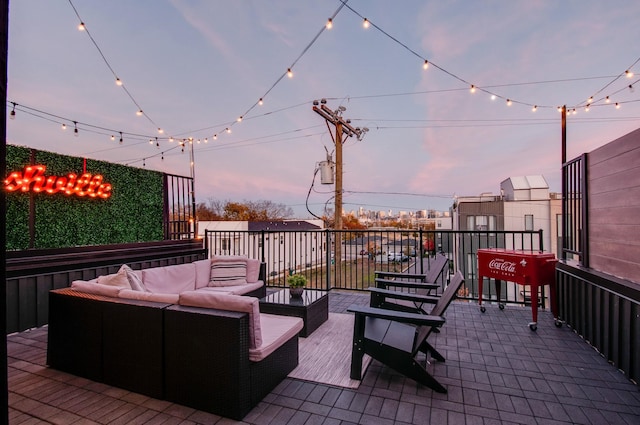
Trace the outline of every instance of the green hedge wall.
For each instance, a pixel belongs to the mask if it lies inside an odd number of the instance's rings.
[[[94,160],[87,159],[86,166],[87,173],[104,175],[104,182],[112,184],[112,195],[107,199],[49,194],[29,192],[7,192],[7,213],[6,222],[7,250],[21,250],[31,248],[50,248],[155,241],[163,239],[163,173]],[[45,176],[65,176],[71,172],[81,176],[83,169],[83,158],[72,157],[44,151],[36,151],[29,148],[7,145],[7,172],[21,171],[31,163],[32,154],[35,159],[34,163],[46,166]],[[29,246],[29,218],[31,197],[35,207],[35,237],[33,246]]]

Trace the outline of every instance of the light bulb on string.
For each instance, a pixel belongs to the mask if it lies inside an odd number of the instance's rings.
[[[237,119],[238,124],[239,123],[242,122],[243,118],[243,116],[239,116]]]
[[[634,75],[632,71],[628,70],[627,71],[626,69],[625,74],[627,78],[632,78]]]
[[[585,112],[589,112],[590,108],[590,104],[588,103],[585,107]]]
[[[616,102],[615,104],[615,108],[618,109],[622,108],[621,107],[620,103]]]
[[[165,131],[161,128],[157,128],[159,129],[157,130],[159,134],[163,134],[164,132]]]
[[[507,106],[511,106],[512,105],[512,101],[509,99],[506,100]]]
[[[537,110],[537,105],[534,105],[532,108],[532,112],[536,112]]]
[[[161,160],[164,160],[164,152],[162,152],[161,155]]]
[[[78,122],[74,121],[74,136],[77,137],[79,136],[79,132],[77,127],[77,123]]]
[[[587,102],[587,104],[589,104],[593,103],[593,96],[590,96]]]
[[[81,22],[78,26],[78,30],[80,31],[84,31],[86,28],[84,22]]]
[[[10,113],[10,119],[13,120],[15,119],[16,114],[15,110],[16,104],[17,103],[13,102],[13,107]]]
[[[470,93],[475,93],[476,89],[475,85],[472,84],[470,87]]]
[[[605,103],[610,103],[611,101],[609,96],[606,96],[605,99]]]
[[[332,20],[330,17],[327,21],[326,26],[327,29],[332,29],[333,25]]]
[[[631,83],[628,87],[630,92],[633,93],[634,93],[635,90],[632,84]]]
[[[230,134],[231,133],[231,129],[228,127],[224,130],[228,133],[226,134]]]
[[[64,122],[61,126],[62,130],[66,130],[67,127],[65,123]]]
[[[155,139],[156,143],[156,146],[159,150],[160,145],[157,136]]]
[[[261,106],[263,105],[263,98],[260,98],[258,102],[258,105]]]
[[[572,110],[572,114],[575,115],[577,114],[577,111],[574,107]]]
[[[137,116],[142,116],[143,114],[143,112],[140,108],[136,113]]]
[[[425,59],[423,65],[423,69],[426,70],[429,68],[429,63],[427,59]]]
[[[119,143],[122,144],[123,142],[123,134],[122,132],[118,132],[120,133]]]
[[[149,139],[149,144],[152,145],[153,143],[153,139]]]
[[[143,167],[146,167],[146,158],[143,158]]]
[[[116,85],[118,86],[122,86],[123,84],[124,83],[120,80],[121,79],[117,77],[116,80]]]
[[[214,134],[213,136],[213,140],[217,140],[217,134]]]
[[[557,109],[558,112],[562,112],[563,108],[560,106],[558,106]]]
[[[287,72],[287,76],[290,78],[294,77],[293,76],[293,73],[291,69],[292,68],[288,68]]]
[[[370,23],[367,18],[364,18],[363,23],[363,28],[368,29],[370,27]]]
[[[169,142],[172,143],[173,143],[174,139],[172,136],[169,138]]]
[[[111,135],[110,138],[111,141],[114,141],[115,140],[115,136],[113,135]]]

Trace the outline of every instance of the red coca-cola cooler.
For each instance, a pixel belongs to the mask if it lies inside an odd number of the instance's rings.
[[[536,251],[520,250],[512,250],[494,248],[490,249],[481,249],[477,251],[479,283],[479,302],[480,308],[483,313],[487,310],[482,306],[483,286],[483,278],[495,279],[497,298],[499,308],[504,310],[504,304],[500,302],[501,288],[501,281],[508,281],[522,285],[529,285],[531,294],[532,321],[529,325],[530,329],[536,331],[537,325],[538,291],[540,286],[549,285],[550,291],[550,303],[556,326],[561,326],[562,322],[558,319],[557,308],[555,273],[555,265],[557,261],[554,254]]]

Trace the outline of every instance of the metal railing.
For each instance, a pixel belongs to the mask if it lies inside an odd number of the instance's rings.
[[[205,245],[210,257],[218,255],[242,255],[261,260],[266,264],[267,287],[285,287],[287,276],[296,273],[303,273],[309,281],[308,287],[329,290],[333,289],[362,290],[374,285],[375,270],[423,273],[428,270],[436,252],[440,252],[448,257],[450,270],[442,275],[442,288],[446,286],[450,274],[460,269],[465,277],[465,283],[458,293],[459,299],[478,300],[477,250],[483,248],[499,248],[544,251],[542,231],[445,231],[407,230],[367,230],[341,231],[329,230],[307,231],[207,231],[205,233]],[[529,303],[528,288],[512,283],[502,284],[501,300],[511,303]],[[486,283],[483,287],[483,300],[490,302],[496,299],[495,285]],[[545,304],[544,288],[540,303]],[[341,253],[337,259],[336,252]]]

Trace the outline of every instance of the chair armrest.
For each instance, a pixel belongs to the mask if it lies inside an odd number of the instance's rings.
[[[439,296],[420,295],[418,294],[402,292],[373,287],[369,287],[368,290],[373,294],[375,294],[383,299],[390,298],[402,300],[412,301],[422,303],[436,304],[440,298]]]
[[[356,305],[352,305],[346,310],[355,314],[376,318],[385,319],[398,322],[414,324],[414,325],[423,326],[439,327],[443,326],[445,322],[445,318],[441,316],[436,316],[413,313],[401,312],[377,308],[368,307]]]
[[[426,274],[419,274],[407,273],[397,272],[379,271],[375,271],[375,276],[382,278],[388,277],[408,279],[422,280],[423,282],[426,278]]]
[[[380,288],[385,289],[389,286],[392,286],[406,288],[431,290],[440,288],[440,284],[426,283],[410,282],[406,281],[390,280],[377,278],[373,280],[375,281],[376,287]]]

